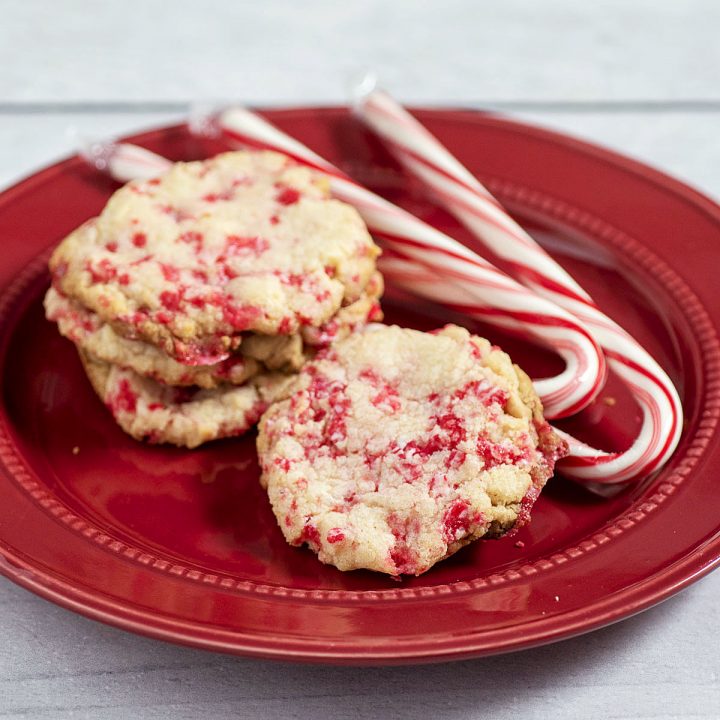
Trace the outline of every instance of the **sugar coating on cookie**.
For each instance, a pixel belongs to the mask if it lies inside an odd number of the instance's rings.
[[[122,429],[135,438],[153,443],[165,443],[192,448],[212,440],[240,435],[252,428],[273,399],[291,380],[290,376],[276,373],[257,375],[243,385],[237,386],[228,385],[212,389],[172,387],[123,368],[100,361],[80,351],[81,359],[93,387]]]
[[[202,162],[176,163],[166,174],[150,180],[130,182],[114,194],[99,217],[88,222],[62,241],[49,262],[55,286],[64,294],[78,301],[127,336],[145,340],[187,364],[212,364],[228,356],[243,332],[290,335],[328,322],[341,307],[359,298],[374,272],[378,250],[355,208],[329,198],[328,182],[322,175],[296,164],[284,155],[270,152],[239,152],[223,154]]]
[[[433,334],[391,326],[372,325],[317,355],[262,417],[259,428],[258,445],[263,481],[282,532],[292,545],[307,544],[323,561],[344,570],[365,568],[394,575],[422,573],[475,538],[499,536],[528,520],[530,507],[553,470],[555,461],[567,452],[566,444],[543,419],[541,404],[528,377],[503,352],[461,328],[451,325]]]

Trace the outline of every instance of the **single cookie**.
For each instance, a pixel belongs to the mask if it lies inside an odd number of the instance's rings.
[[[503,352],[459,327],[449,326],[434,334],[386,326],[372,325],[323,351],[307,365],[261,418],[258,441],[263,481],[280,526],[288,542],[296,546],[305,543],[319,555],[320,560],[344,570],[366,568],[394,575],[420,574],[467,543],[481,537],[497,537],[529,520],[529,509],[554,469],[555,461],[567,453],[566,444],[543,419],[541,404],[528,377]]]
[[[211,440],[240,435],[253,427],[275,396],[292,380],[291,376],[280,374],[259,374],[241,386],[224,386],[216,389],[174,388],[120,367],[102,362],[79,350],[87,374],[96,392],[107,406],[122,429],[135,438],[153,443],[166,443],[193,448]]]
[[[65,294],[96,313],[126,337],[144,339],[185,364],[213,364],[225,358],[237,345],[242,332],[291,335],[306,327],[319,327],[331,320],[341,307],[357,300],[375,271],[375,258],[379,253],[356,209],[329,197],[328,183],[322,175],[298,165],[284,155],[270,152],[225,153],[203,162],[177,163],[162,177],[129,183],[114,194],[100,215],[75,231],[60,244],[49,261],[54,284]]]
[[[375,321],[383,318],[378,299],[382,292],[382,278],[377,272],[359,299],[338,311],[330,322],[319,328],[304,328],[300,334],[271,336],[251,334],[245,336],[239,348],[226,359],[212,365],[185,365],[170,357],[157,347],[143,341],[126,338],[116,332],[95,313],[84,308],[78,303],[62,295],[53,287],[48,290],[44,302],[47,318],[57,323],[60,333],[97,360],[125,368],[167,384],[177,386],[195,385],[204,388],[212,388],[224,384],[241,384],[257,373],[266,370],[297,371],[315,352],[316,348],[324,347],[371,320]]]

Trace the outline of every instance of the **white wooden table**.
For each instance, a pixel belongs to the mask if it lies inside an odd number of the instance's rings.
[[[190,100],[238,99],[259,105],[342,102],[347,74],[372,65],[388,87],[407,102],[489,107],[606,144],[682,177],[711,195],[720,196],[720,42],[720,4],[714,0],[621,0],[586,3],[570,0],[482,2],[478,0],[366,0],[357,3],[268,1],[262,2],[110,2],[0,0],[0,184],[5,185],[73,148],[65,133],[69,125],[94,136],[126,132],[182,117]],[[151,641],[81,618],[0,579],[0,718],[332,718],[336,720],[370,718],[604,718],[719,718],[720,714],[720,572],[648,612],[589,635],[531,651],[482,660],[414,668],[357,669],[291,665],[232,658]]]

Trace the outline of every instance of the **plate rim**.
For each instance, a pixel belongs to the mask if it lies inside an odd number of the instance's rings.
[[[704,576],[720,564],[720,525],[715,535],[690,553],[622,592],[623,604],[617,608],[620,599],[595,602],[593,606],[611,605],[601,614],[594,613],[592,622],[581,612],[559,614],[521,624],[524,629],[536,628],[534,633],[525,632],[522,638],[501,643],[479,642],[475,644],[461,643],[462,649],[438,651],[438,643],[422,652],[415,650],[405,654],[392,650],[382,652],[376,647],[367,654],[357,648],[351,652],[294,652],[285,646],[279,650],[198,638],[170,628],[159,628],[159,615],[147,611],[145,623],[121,617],[122,604],[109,602],[108,607],[116,609],[114,614],[89,600],[84,603],[72,596],[80,591],[34,568],[35,581],[29,576],[20,558],[11,559],[11,552],[0,553],[0,573],[22,586],[62,606],[94,619],[149,636],[207,649],[286,660],[341,662],[359,664],[430,662],[511,651],[556,641],[601,627],[651,607]],[[515,129],[591,155],[613,165],[631,171],[674,195],[678,195],[711,216],[720,225],[720,207],[709,198],[686,184],[635,160],[585,141],[518,121],[466,109],[455,110],[447,108],[430,111],[437,116],[449,115],[450,119],[482,117],[484,121]],[[82,161],[72,156],[44,167],[0,192],[0,200],[7,201],[15,192],[28,190],[32,184],[67,168],[69,163]],[[274,115],[314,112],[347,112],[344,107],[308,106],[267,110]],[[136,140],[177,126],[164,125],[129,137]],[[568,625],[568,616],[579,616]],[[157,623],[154,627],[148,622],[151,617]],[[185,627],[196,627],[194,623],[186,622]]]

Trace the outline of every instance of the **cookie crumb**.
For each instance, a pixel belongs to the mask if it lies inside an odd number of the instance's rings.
[[[617,402],[616,398],[608,396],[609,397],[604,397],[602,401],[606,406],[611,407],[615,406]]]
[[[80,449],[78,446],[74,446],[72,449],[72,454],[74,455],[78,455],[80,451]]]
[[[521,540],[519,540],[514,543],[515,547],[521,549],[525,547],[525,543]]]

